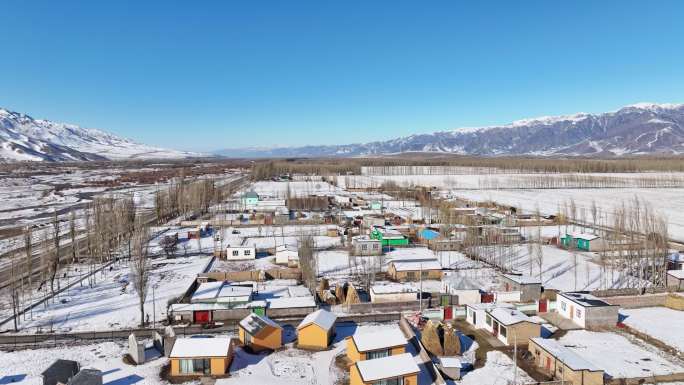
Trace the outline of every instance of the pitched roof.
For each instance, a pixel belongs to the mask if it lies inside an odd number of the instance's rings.
[[[370,351],[397,346],[401,346],[406,344],[406,338],[399,328],[387,328],[378,331],[374,330],[361,333],[355,333],[352,338],[359,352],[363,352]]]
[[[385,379],[403,376],[420,372],[420,370],[413,357],[409,352],[397,355],[389,356],[370,360],[358,361],[356,365],[363,382],[370,382]]]
[[[337,316],[333,313],[329,311],[323,309],[319,309],[318,311],[308,314],[302,321],[297,328],[300,329],[311,324],[315,324],[325,330],[331,329],[335,323]]]
[[[256,335],[268,327],[281,328],[276,322],[264,315],[260,315],[253,313],[251,313],[240,321],[239,325],[248,333],[252,335]]]
[[[230,350],[231,338],[223,337],[217,337],[213,338],[177,338],[174,343],[172,350],[169,356],[171,358],[210,357],[223,357],[227,356]]]
[[[552,339],[546,339],[539,337],[535,337],[530,339],[532,341],[569,367],[574,370],[602,371],[603,370],[583,358],[557,341]]]
[[[393,264],[396,271],[409,271],[430,270],[441,270],[441,263],[436,259],[429,259],[400,259],[391,261],[390,263]]]

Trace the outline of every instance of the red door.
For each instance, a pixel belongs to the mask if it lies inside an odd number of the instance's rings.
[[[547,312],[548,304],[547,299],[540,299],[538,303],[538,311],[539,313],[543,313]]]
[[[550,357],[546,357],[546,370],[549,371],[551,370],[551,362]]]
[[[448,306],[444,308],[444,319],[449,320],[453,318],[453,308],[452,306]]]
[[[211,315],[210,311],[194,311],[193,316],[194,314],[194,323],[203,324],[211,322]]]

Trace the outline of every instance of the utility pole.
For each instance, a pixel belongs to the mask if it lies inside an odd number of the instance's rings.
[[[420,263],[420,268],[419,275],[420,273],[419,280],[419,309],[421,314],[422,312],[422,291],[423,293],[422,287],[423,289],[422,282],[422,274],[423,270],[422,265],[422,260]]]
[[[517,385],[517,368],[518,370],[517,363],[517,334],[514,330],[513,332],[514,340],[514,368],[513,381],[513,385]]]
[[[155,285],[152,285],[153,295],[153,328],[156,328],[156,302],[155,289]]]

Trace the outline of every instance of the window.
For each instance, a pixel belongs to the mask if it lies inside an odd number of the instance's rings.
[[[244,254],[245,256],[249,256],[251,254],[251,250],[247,249],[248,250],[244,250]]]
[[[362,244],[361,247],[361,249],[365,251],[366,249],[367,251],[367,244]]]
[[[390,350],[388,349],[383,349],[381,350],[371,351],[367,353],[367,359],[373,359],[386,357],[390,356]]]
[[[386,379],[378,381],[371,383],[374,385],[403,385],[404,383],[403,378],[401,377],[396,377],[398,378]]]
[[[375,250],[379,249],[379,244],[377,243],[373,243],[372,245],[373,249],[377,249]]]
[[[577,309],[576,312],[576,316],[577,318],[581,318],[582,316],[582,311],[579,309]]]
[[[239,251],[237,250],[233,250],[232,253],[233,256],[239,256]]]
[[[185,374],[189,374],[193,373],[193,360],[183,359],[180,360],[180,373]]]
[[[421,275],[423,279],[425,279],[429,277],[429,271],[421,271]]]
[[[535,349],[535,355],[539,356],[540,354],[540,350],[539,349]]]
[[[487,325],[492,326],[492,319],[490,315],[488,313],[486,316],[486,321]]]
[[[560,305],[561,309],[561,310],[565,311],[566,309],[566,303],[561,301]]]
[[[416,277],[416,273],[411,271],[412,272],[407,272],[407,278],[410,279],[415,279]]]
[[[500,335],[505,338],[507,337],[507,329],[505,327],[501,326],[500,325],[499,331],[500,329]]]
[[[180,359],[180,374],[210,374],[210,359]]]

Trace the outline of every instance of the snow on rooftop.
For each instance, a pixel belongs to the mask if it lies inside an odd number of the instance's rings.
[[[371,291],[375,294],[382,294],[405,293],[416,293],[419,291],[409,283],[404,284],[404,283],[387,282],[382,284],[375,284],[371,287]]]
[[[309,295],[310,296],[292,297],[270,298],[265,299],[268,304],[268,308],[275,309],[293,308],[316,307],[316,303],[313,296]]]
[[[388,328],[379,330],[375,330],[371,332],[355,333],[352,338],[358,350],[361,352],[371,351],[391,347],[405,345],[406,343],[406,338],[399,328],[397,327]]]
[[[171,353],[169,357],[172,358],[217,357],[226,357],[230,351],[231,338],[219,337],[214,338],[177,338],[174,343]]]
[[[251,313],[240,321],[239,325],[244,329],[250,334],[253,335],[257,334],[267,326],[278,328],[281,328],[276,322],[264,315],[259,315],[255,313]]]
[[[668,275],[670,275],[678,279],[684,279],[684,270],[668,270]]]
[[[593,240],[598,238],[598,236],[594,234],[584,233],[572,233],[571,236],[576,239],[581,239],[589,241]]]
[[[533,337],[531,340],[559,360],[572,369],[577,370],[602,371],[602,369],[593,364],[558,342],[557,340],[550,339],[546,339],[539,337]]]
[[[498,307],[489,311],[490,315],[502,324],[507,326],[516,324],[521,322],[525,322],[536,323],[533,319],[516,309]]]
[[[297,328],[300,329],[311,324],[315,324],[325,330],[331,329],[335,323],[337,316],[333,313],[329,311],[323,309],[319,309],[318,311],[308,314],[302,321]]]
[[[218,282],[208,282],[200,284],[191,297],[191,301],[194,302],[204,300],[213,299],[217,297],[218,293],[223,285],[223,280]]]
[[[421,372],[413,357],[410,353],[403,353],[403,354],[368,360],[360,361],[355,363],[364,382],[369,382],[412,374]]]
[[[576,303],[585,307],[611,306],[614,306],[606,302],[591,294],[584,292],[562,292],[558,294]]]
[[[436,259],[417,259],[413,260],[393,260],[391,263],[397,271],[408,271],[431,270],[441,270],[442,267],[440,262]]]

